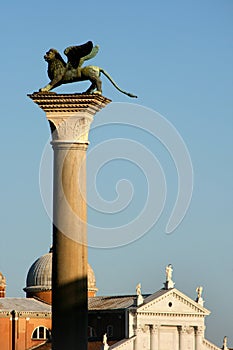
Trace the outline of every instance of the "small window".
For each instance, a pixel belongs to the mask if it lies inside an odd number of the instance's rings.
[[[38,326],[40,327],[35,328],[32,334],[32,339],[36,340],[41,339],[50,339],[50,332],[47,328],[43,326]]]
[[[112,337],[113,335],[113,326],[112,325],[108,325],[107,328],[107,335],[108,337]]]

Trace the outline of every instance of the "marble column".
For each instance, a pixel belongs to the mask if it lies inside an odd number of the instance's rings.
[[[195,328],[195,350],[201,350],[203,349],[203,345],[204,331],[204,327],[202,326],[200,326]]]
[[[94,114],[111,101],[100,95],[59,94],[53,93],[35,93],[28,96],[43,109],[49,122],[52,136],[52,145],[54,152],[53,209],[53,252],[52,275],[52,350],[76,349],[87,350],[88,343],[87,338],[88,317],[87,294],[87,235],[86,228],[87,212],[86,203],[86,152],[88,145],[88,134]]]
[[[178,328],[179,332],[179,350],[186,350],[185,340],[187,332],[186,334],[186,326],[181,326]]]
[[[150,350],[159,350],[159,326],[157,325],[152,325],[150,329],[151,333],[150,344]]]
[[[134,346],[134,350],[142,350],[143,332],[142,328],[139,325],[135,331],[136,338],[135,339]]]

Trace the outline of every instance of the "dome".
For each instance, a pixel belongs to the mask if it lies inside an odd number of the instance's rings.
[[[31,291],[44,290],[51,290],[52,288],[52,250],[50,250],[50,252],[42,256],[35,261],[30,268],[27,275],[26,284],[26,288],[23,289],[27,292]]]
[[[52,247],[49,252],[39,258],[33,263],[28,272],[26,280],[26,286],[23,290],[31,297],[31,292],[48,291],[52,291]],[[88,292],[89,296],[94,296],[97,292],[95,275],[93,270],[88,263]]]

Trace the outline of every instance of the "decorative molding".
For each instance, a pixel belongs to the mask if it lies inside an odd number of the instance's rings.
[[[48,114],[50,113],[54,114],[55,113],[62,113],[60,112],[70,113],[74,112],[75,113],[85,112],[91,115],[93,115],[106,105],[111,102],[111,100],[101,95],[95,94],[58,94],[54,92],[40,93],[36,92],[27,95],[42,109]]]
[[[158,312],[154,312],[148,311],[150,312],[145,311],[142,311],[135,313],[139,316],[158,316],[175,317],[185,317],[200,318],[204,318],[205,316],[205,314],[186,313],[184,312],[164,312],[160,311]]]
[[[135,342],[136,338],[134,335],[133,337],[126,339],[121,340],[114,344],[110,346],[110,348],[111,350],[116,349],[118,350],[119,349],[127,350],[128,349],[128,345]]]
[[[45,312],[27,311],[22,311],[18,312],[18,317],[21,318],[51,318],[51,311]],[[0,314],[0,318],[7,318],[12,317],[11,313],[8,311],[1,311]]]
[[[140,312],[141,313],[146,310],[151,308],[151,306],[155,305],[166,299],[173,297],[175,299],[186,305],[197,313],[193,316],[198,317],[198,315],[202,315],[205,316],[210,314],[210,312],[202,306],[198,304],[194,301],[188,297],[177,290],[175,289],[171,289],[173,290],[170,290],[166,293],[149,302],[141,307],[139,307],[138,313]],[[184,314],[188,316],[189,312],[181,313],[177,312],[171,313],[173,312],[163,312],[162,314],[171,315],[175,314],[182,315]],[[153,312],[157,315],[159,313],[155,312]]]
[[[205,339],[203,339],[203,345],[207,348],[211,350],[219,350],[222,349],[218,347],[213,344],[207,340]]]
[[[27,95],[46,113],[46,116],[49,122],[52,136],[53,144],[56,147],[55,141],[63,142],[67,145],[70,144],[79,143],[88,145],[88,134],[94,115],[112,101],[101,95],[81,94],[59,94],[48,92],[50,93],[35,93]]]

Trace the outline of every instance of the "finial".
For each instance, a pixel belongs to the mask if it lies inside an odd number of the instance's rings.
[[[143,304],[144,299],[141,293],[141,283],[138,283],[136,287],[137,302],[137,306],[141,305],[142,304]]]
[[[196,288],[197,295],[196,302],[202,306],[204,305],[204,301],[202,297],[203,288],[204,287],[200,286]]]
[[[166,282],[164,283],[165,289],[168,289],[166,290],[173,288],[174,288],[175,283],[172,280],[172,275],[173,269],[171,264],[170,264],[166,266]]]

